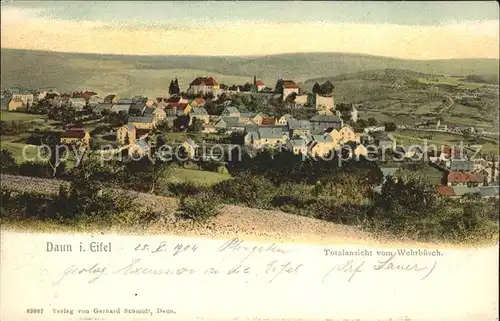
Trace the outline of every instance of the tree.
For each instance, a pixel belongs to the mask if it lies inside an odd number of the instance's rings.
[[[322,84],[320,88],[321,88],[321,92],[323,95],[327,95],[332,94],[334,88],[333,84],[329,81],[327,80],[326,82]]]
[[[182,116],[178,116],[174,121],[174,128],[178,131],[182,131],[188,129],[190,120],[190,116],[188,115],[180,115]]]
[[[283,81],[282,79],[278,79],[278,80],[275,86],[275,91],[276,93],[283,94],[284,88]]]
[[[312,90],[313,94],[322,94],[321,86],[316,82],[313,87]]]
[[[9,173],[16,169],[17,165],[15,160],[11,151],[6,149],[0,149],[0,157],[1,169],[1,173]]]
[[[48,158],[48,163],[52,170],[52,177],[55,177],[58,169],[62,163],[65,158],[67,152],[66,148],[61,148],[60,141],[59,137],[53,133],[47,133],[41,138],[42,145],[47,146],[42,149],[42,153]]]
[[[368,126],[376,126],[378,124],[377,120],[373,117],[369,117],[371,118],[368,118]]]
[[[177,79],[176,77],[175,80],[171,80],[171,82],[169,86],[169,94],[172,95],[176,95],[180,93],[180,91]]]
[[[385,122],[384,127],[385,125],[385,131],[390,132],[392,132],[396,130],[397,128],[396,124],[393,122]]]
[[[191,128],[193,132],[202,132],[203,128],[204,128],[204,124],[202,120],[198,119],[195,117],[193,120]]]

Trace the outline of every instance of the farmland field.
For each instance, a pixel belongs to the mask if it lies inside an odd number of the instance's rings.
[[[29,114],[18,112],[13,112],[1,111],[0,114],[0,119],[3,121],[29,121],[37,119],[42,119],[40,118],[44,116],[39,115]]]
[[[475,89],[485,87],[491,87],[491,85],[480,83],[469,82],[461,80],[461,78],[457,77],[427,77],[425,78],[417,78],[418,81],[424,84],[446,85],[450,85],[455,86],[460,89]]]

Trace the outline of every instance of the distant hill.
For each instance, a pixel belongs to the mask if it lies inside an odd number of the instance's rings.
[[[307,84],[322,83],[328,80],[333,82],[353,80],[382,81],[392,81],[396,80],[400,78],[419,78],[430,77],[443,76],[441,75],[434,75],[434,74],[418,72],[409,70],[395,69],[383,69],[379,70],[370,70],[338,75],[336,76],[315,78],[313,79],[309,79],[304,83]]]
[[[123,96],[131,96],[136,94],[155,95],[163,94],[167,91],[170,80],[174,77],[178,77],[181,89],[185,90],[194,77],[211,74],[221,82],[228,84],[242,83],[252,81],[254,74],[272,88],[278,78],[288,78],[303,82],[309,79],[334,76],[371,70],[400,69],[429,74],[466,76],[470,74],[483,75],[498,75],[499,63],[498,59],[460,59],[416,61],[347,53],[303,53],[274,55],[259,57],[184,56],[147,56],[113,55],[50,52],[9,49],[1,49],[1,79],[2,87],[19,86],[34,88],[52,86],[62,91],[91,89],[103,94],[115,92]]]

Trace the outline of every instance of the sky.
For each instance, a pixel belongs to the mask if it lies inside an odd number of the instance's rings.
[[[495,1],[376,2],[322,1],[271,1],[253,2],[249,1],[151,2],[127,1],[99,2],[81,1],[9,1],[1,1],[1,47],[6,48],[112,54],[157,55],[263,55],[297,52],[349,52],[409,59],[499,58],[499,4]]]

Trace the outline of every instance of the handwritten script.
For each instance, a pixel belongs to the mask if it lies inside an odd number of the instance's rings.
[[[324,256],[324,251],[288,249],[277,244],[263,245],[248,244],[238,238],[222,242],[214,246],[204,244],[186,244],[164,241],[153,244],[138,244],[128,252],[133,256],[129,259],[123,260],[127,252],[120,254],[121,262],[101,262],[96,260],[85,263],[71,264],[63,269],[52,284],[58,286],[71,279],[77,278],[89,284],[100,282],[109,277],[153,277],[156,283],[161,278],[231,278],[235,281],[273,283],[282,280],[292,282],[294,278],[305,279],[322,284],[333,282],[351,282],[355,279],[365,276],[390,277],[396,274],[423,281],[429,278],[438,266],[438,258],[420,258],[400,256],[395,253],[389,256]]]

